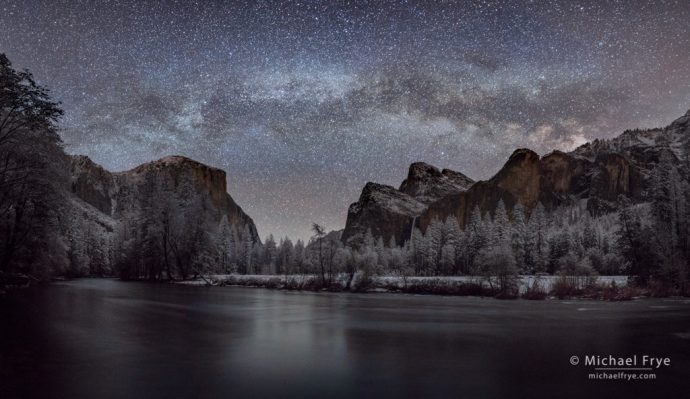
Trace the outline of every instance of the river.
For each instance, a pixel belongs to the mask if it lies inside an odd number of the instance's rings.
[[[497,300],[485,298],[424,296],[393,294],[314,293],[231,287],[206,287],[124,282],[107,279],[85,279],[48,285],[11,293],[0,299],[0,397],[5,398],[279,398],[393,397],[398,398],[451,397],[455,398],[598,397],[681,397],[690,392],[690,299],[645,299],[626,302]],[[593,367],[584,365],[586,355],[643,356],[669,357],[671,364],[654,371],[656,380],[634,381],[588,380]],[[570,365],[572,355],[581,359],[577,366]]]

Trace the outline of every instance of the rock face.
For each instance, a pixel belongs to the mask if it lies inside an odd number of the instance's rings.
[[[541,183],[541,168],[539,156],[531,150],[525,149],[519,149],[514,152],[500,171],[493,177],[487,181],[481,181],[476,183],[466,191],[443,198],[430,205],[428,209],[420,216],[419,226],[423,229],[434,219],[444,220],[447,216],[454,216],[463,227],[475,207],[477,207],[484,212],[489,210],[493,210],[501,198],[509,209],[519,202],[527,206],[535,207],[539,200]]]
[[[80,199],[115,221],[124,221],[150,209],[152,203],[174,203],[174,213],[194,209],[204,213],[199,216],[204,222],[217,225],[223,216],[227,217],[229,223],[240,228],[247,224],[255,241],[259,240],[253,221],[235,202],[227,192],[226,173],[222,171],[181,156],[172,156],[141,165],[129,171],[113,173],[107,171],[84,156],[72,156],[71,161],[71,191]]]
[[[434,166],[421,162],[410,165],[407,179],[402,183],[398,191],[393,187],[370,182],[366,184],[357,202],[350,205],[348,213],[347,223],[342,235],[342,240],[353,245],[359,244],[369,229],[375,237],[383,237],[387,244],[392,237],[400,246],[409,238],[413,225],[418,217],[427,209],[428,205],[446,196],[461,192],[472,184],[472,180],[460,173],[447,169],[441,171]]]
[[[483,213],[493,213],[499,201],[503,200],[509,210],[520,202],[528,214],[539,202],[549,209],[583,199],[590,199],[588,206],[592,212],[604,212],[614,208],[618,195],[631,195],[630,165],[625,158],[617,154],[602,154],[593,161],[560,152],[554,152],[541,158],[531,150],[519,149],[514,152],[500,171],[489,180],[478,182],[465,192],[443,198],[430,205],[428,209],[420,217],[420,227],[424,228],[435,218],[442,220],[451,215],[457,218],[461,226],[465,225],[476,206]]]
[[[690,156],[690,110],[685,115],[675,120],[668,126],[664,128],[641,130],[642,129],[628,130],[617,137],[609,140],[597,140],[583,145],[573,151],[573,155],[591,160],[595,160],[607,154],[616,154],[623,157],[630,164],[630,191],[637,197],[645,198],[648,179],[653,168],[659,161],[663,153],[670,153],[681,167],[680,172],[686,175],[690,172],[688,164],[688,156]]]
[[[410,166],[407,178],[401,184],[399,191],[408,195],[425,204],[429,204],[439,199],[451,194],[463,191],[470,187],[475,182],[461,173],[446,169],[440,170],[433,166],[422,162],[414,163]]]
[[[399,245],[408,238],[413,225],[424,230],[432,220],[454,216],[463,227],[476,207],[483,213],[493,213],[499,201],[503,200],[509,210],[520,202],[528,214],[539,202],[548,209],[585,200],[591,213],[603,213],[615,210],[618,197],[624,194],[639,203],[648,200],[649,175],[665,151],[673,155],[681,167],[681,174],[690,174],[688,159],[690,155],[690,110],[685,115],[662,129],[630,130],[611,140],[597,140],[586,144],[569,153],[555,151],[542,157],[528,149],[517,149],[501,169],[490,180],[475,182],[459,173],[445,170],[441,172],[433,166],[422,163],[411,164],[408,176],[399,189],[367,183],[359,201],[351,205],[343,237],[346,241],[361,235],[369,228],[375,236],[395,237]],[[408,206],[394,206],[402,202]]]
[[[112,197],[115,192],[115,180],[112,174],[93,162],[91,159],[86,156],[79,155],[71,157],[70,170],[70,177],[71,191],[84,201],[107,215],[112,215]]]
[[[357,202],[350,205],[348,212],[347,223],[342,235],[342,240],[357,245],[363,238],[369,228],[375,237],[382,237],[387,243],[393,236],[398,244],[403,243],[403,238],[409,236],[413,219],[418,216],[425,210],[426,206],[409,195],[399,191],[393,187],[370,182],[366,184]]]

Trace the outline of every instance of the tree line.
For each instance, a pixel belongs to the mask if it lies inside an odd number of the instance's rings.
[[[62,112],[58,103],[51,100],[48,90],[36,83],[29,71],[16,71],[5,55],[0,54],[0,273],[21,272],[41,278],[53,274],[84,275],[116,275],[131,279],[177,279],[212,274],[309,274],[318,276],[325,287],[344,274],[351,283],[354,275],[443,276],[469,275],[564,274],[570,275],[625,274],[634,276],[641,283],[658,282],[687,293],[690,273],[690,203],[689,160],[680,160],[670,148],[663,150],[650,176],[646,203],[636,204],[621,196],[616,213],[594,216],[587,212],[585,201],[549,210],[540,204],[528,211],[519,204],[509,210],[501,200],[492,211],[483,213],[475,207],[464,229],[454,217],[433,221],[423,230],[415,227],[400,247],[393,236],[386,242],[367,230],[356,247],[343,243],[337,233],[326,234],[324,226],[312,225],[313,236],[307,241],[268,237],[261,243],[253,237],[250,226],[229,220],[228,216],[207,211],[213,206],[185,179],[174,187],[170,181],[150,174],[136,200],[141,203],[131,207],[124,204],[122,221],[114,225],[82,222],[69,213],[68,162],[62,147],[58,125]]]

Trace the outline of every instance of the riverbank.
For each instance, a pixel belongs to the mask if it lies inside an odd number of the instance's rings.
[[[573,298],[611,300],[627,300],[639,297],[654,296],[650,290],[628,285],[628,276],[520,276],[507,282],[496,277],[472,276],[425,277],[385,276],[365,276],[359,273],[353,277],[343,274],[335,276],[323,284],[320,276],[314,275],[211,275],[196,279],[176,282],[177,284],[215,286],[237,286],[302,291],[312,291],[405,293],[427,295],[470,296],[539,300],[551,298],[560,299]]]
[[[12,273],[0,272],[0,295],[12,290],[26,288],[33,284],[40,282],[39,280],[34,277],[30,275],[19,273]]]

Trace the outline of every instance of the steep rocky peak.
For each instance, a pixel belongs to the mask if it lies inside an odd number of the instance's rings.
[[[361,193],[360,197],[360,201],[368,199],[377,199],[383,196],[398,197],[405,194],[401,193],[393,187],[386,185],[373,182],[367,182]]]
[[[393,187],[377,183],[369,182],[364,187],[358,201],[350,205],[346,224],[341,239],[355,246],[360,244],[366,232],[370,229],[375,237],[383,237],[386,242],[393,237],[400,246],[403,242],[403,237],[408,237],[413,220],[427,209],[426,205],[409,195],[397,190]]]
[[[513,195],[517,201],[531,209],[538,202],[540,179],[540,156],[530,149],[522,148],[514,151],[501,170],[493,177],[488,181],[495,185]]]
[[[368,182],[363,189],[359,199],[358,204],[365,206],[369,204],[375,203],[379,206],[403,213],[410,214],[419,214],[425,209],[425,205],[421,203],[412,197],[398,190],[391,186],[370,182]]]
[[[421,179],[431,177],[441,177],[441,171],[436,167],[432,165],[428,164],[424,162],[415,162],[410,165],[407,179]]]
[[[539,155],[532,150],[525,148],[519,148],[514,151],[509,158],[507,164],[514,162],[535,162],[539,161]]]
[[[407,178],[401,184],[399,191],[411,196],[423,203],[429,204],[445,196],[463,191],[469,188],[475,182],[461,173],[448,169],[440,170],[436,167],[423,162],[417,162],[410,165]]]
[[[510,177],[512,174],[517,173],[523,174],[538,167],[540,159],[539,155],[530,149],[521,148],[514,151],[504,165],[495,176],[491,178],[490,181],[500,181]]]

